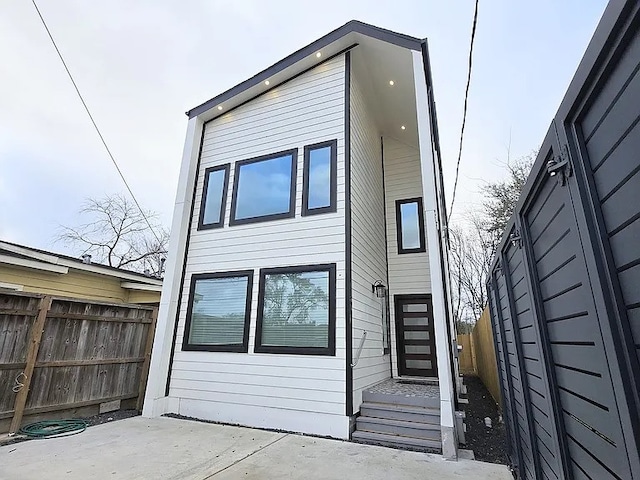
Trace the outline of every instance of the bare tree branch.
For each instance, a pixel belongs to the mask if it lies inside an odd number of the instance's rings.
[[[99,199],[88,198],[78,213],[91,221],[75,227],[63,226],[57,239],[74,247],[83,254],[91,254],[97,262],[120,268],[147,273],[154,276],[162,276],[169,235],[168,231],[158,223],[157,214],[150,212],[140,212],[136,205],[123,195],[118,194]],[[160,243],[149,229],[145,219],[145,215],[160,234]]]
[[[505,165],[508,174],[506,179],[494,182],[489,182],[481,188],[485,198],[481,205],[467,214],[468,224],[465,228],[453,228],[449,229],[450,247],[451,280],[453,284],[454,316],[460,332],[468,332],[480,315],[487,304],[486,285],[492,261],[501,240],[504,231],[512,215],[536,155],[536,152],[513,162],[509,159]]]

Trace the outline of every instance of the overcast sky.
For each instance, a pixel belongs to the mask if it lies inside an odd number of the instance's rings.
[[[39,0],[38,4],[96,120],[138,199],[147,208],[159,212],[163,222],[169,226],[187,120],[184,112],[254,74],[353,18],[417,37],[429,39],[446,182],[450,200],[461,122],[469,39],[474,4],[473,0],[375,0],[273,1],[235,0],[112,0],[105,2],[70,0]],[[0,239],[68,253],[64,246],[53,242],[60,226],[79,223],[77,212],[85,197],[124,192],[124,187],[88,119],[29,0],[0,0]],[[479,199],[479,185],[502,175],[508,149],[513,160],[538,148],[606,5],[606,0],[481,0],[458,201],[454,211],[461,213]]]

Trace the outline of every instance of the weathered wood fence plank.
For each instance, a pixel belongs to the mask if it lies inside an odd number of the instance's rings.
[[[152,306],[125,304],[111,304],[66,298],[12,292],[0,294],[0,421],[0,429],[14,432],[18,430],[25,415],[41,418],[49,412],[64,416],[64,411],[96,406],[114,400],[126,401],[125,405],[141,407],[145,392],[157,312]],[[16,393],[13,389],[21,384],[25,385]],[[48,311],[41,308],[48,305]]]
[[[43,332],[47,314],[51,306],[52,298],[48,296],[42,298],[37,316],[31,330],[30,339],[26,359],[26,365],[22,377],[24,381],[23,385],[17,393],[15,402],[14,415],[10,427],[9,433],[13,434],[19,429],[30,388],[31,383],[36,360]]]
[[[142,369],[138,392],[137,409],[141,411],[143,404],[150,365],[153,342],[157,317],[158,313],[158,309],[157,307],[153,309],[152,318],[152,323],[147,332],[145,348],[145,357]]]

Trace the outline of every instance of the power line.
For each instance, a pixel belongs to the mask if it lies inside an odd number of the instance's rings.
[[[457,189],[463,144],[463,139],[466,122],[468,103],[468,96],[469,92],[472,68],[472,63],[474,42],[476,31],[478,12],[478,8],[479,0],[476,0],[475,5],[475,9],[472,28],[468,61],[468,72],[465,93],[463,115],[460,138],[459,149],[456,168],[454,186],[450,210],[448,219],[450,222],[453,209]]]
[[[119,175],[149,228],[160,245],[163,244],[150,222],[146,214],[140,205],[134,194],[117,163],[106,142],[87,105],[68,67],[44,19],[35,1],[36,0],[32,0],[33,5],[52,43],[69,77],[78,96],[98,135]]]

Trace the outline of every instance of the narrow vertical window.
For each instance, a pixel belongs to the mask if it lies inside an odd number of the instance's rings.
[[[337,189],[337,140],[332,140],[304,147],[303,196],[302,215],[311,215],[336,211]]]
[[[390,309],[389,296],[388,289],[385,289],[385,295],[384,297],[382,318],[383,318],[382,326],[383,350],[383,354],[386,355],[390,353]]]
[[[226,202],[227,188],[230,165],[226,164],[221,166],[211,167],[205,170],[203,191],[200,212],[198,229],[206,229],[222,227],[224,223],[224,213]]]
[[[396,215],[398,250],[398,254],[403,254],[425,252],[424,221],[423,213],[422,198],[411,198],[413,199],[396,200]]]

